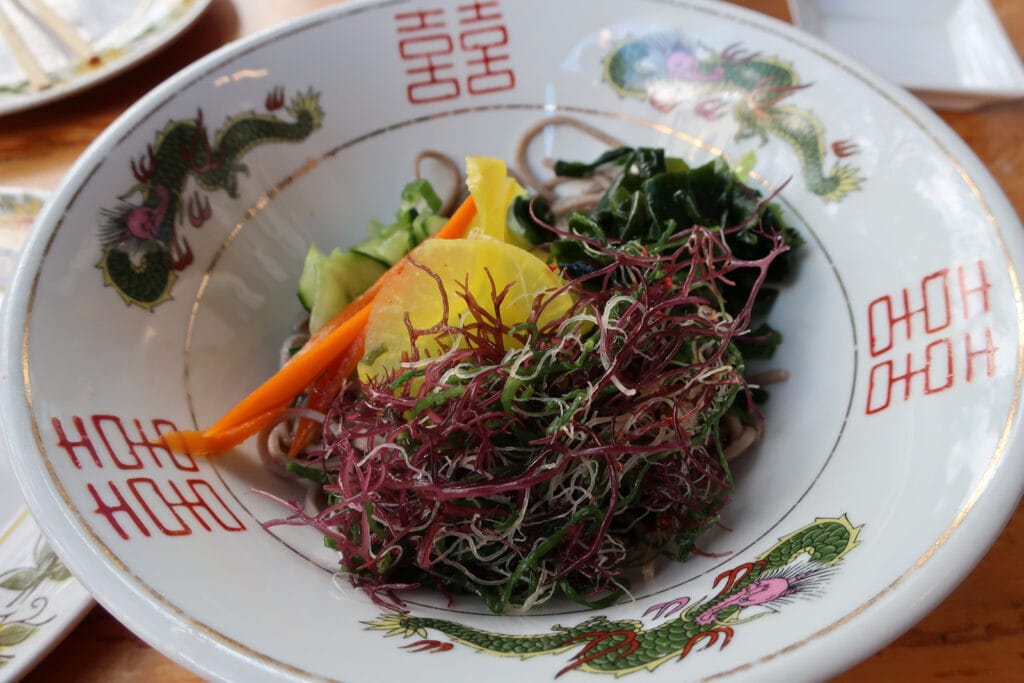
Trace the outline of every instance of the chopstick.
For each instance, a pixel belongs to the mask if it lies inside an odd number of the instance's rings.
[[[30,87],[37,91],[45,89],[52,85],[52,81],[15,29],[2,5],[0,5],[0,33],[9,46],[16,61],[26,76]]]
[[[94,48],[82,37],[74,26],[63,18],[48,4],[42,0],[12,0],[27,14],[47,29],[50,34],[72,52],[79,59],[90,66],[97,66],[102,60]],[[51,86],[53,82],[39,61],[30,49],[10,19],[0,0],[0,36],[8,45],[16,61],[26,77],[30,88],[35,91],[41,91]]]
[[[93,47],[83,40],[75,27],[66,21],[42,0],[18,0],[20,4],[27,7],[46,27],[83,61],[94,66],[101,61]]]

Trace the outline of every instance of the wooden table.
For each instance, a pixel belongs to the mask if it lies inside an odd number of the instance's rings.
[[[836,680],[845,683],[891,680],[994,681],[1024,680],[1024,523],[1024,510],[1018,510],[1001,537],[969,577],[940,606],[898,640]],[[0,186],[31,186],[52,190],[77,156],[122,111],[157,84],[206,53],[234,39],[334,3],[328,0],[214,0],[208,12],[179,40],[148,61],[111,82],[66,101],[0,120]],[[158,683],[179,683],[198,679],[138,639],[98,606],[26,679],[31,682],[74,681],[111,683],[142,680]],[[946,113],[942,117],[966,140],[1002,185],[1019,214],[1024,216],[1024,101],[967,113]],[[994,5],[1019,52],[1024,52],[1024,3],[1019,0],[994,0]],[[783,19],[790,18],[784,0],[738,0],[741,4]]]

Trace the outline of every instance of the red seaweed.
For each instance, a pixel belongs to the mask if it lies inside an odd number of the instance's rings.
[[[480,302],[463,285],[448,293],[436,277],[441,296],[464,298],[469,312],[459,324],[416,329],[405,319],[410,338],[435,337],[445,350],[437,357],[421,357],[414,349],[398,370],[360,386],[347,384],[328,412],[321,446],[306,463],[327,472],[329,504],[315,515],[284,501],[293,514],[277,523],[314,525],[341,552],[341,570],[382,605],[401,610],[400,589],[434,584],[446,591],[477,593],[496,611],[535,604],[559,592],[585,602],[624,591],[627,570],[662,555],[681,560],[694,551],[694,538],[714,524],[731,486],[731,475],[723,454],[718,422],[746,394],[745,413],[756,411],[743,377],[743,360],[734,342],[749,333],[753,302],[774,258],[787,249],[782,234],[766,234],[775,246],[765,257],[753,261],[738,259],[727,245],[727,231],[694,226],[669,237],[657,249],[631,242],[579,240],[596,267],[566,283],[576,302],[567,313],[541,327],[537,323],[550,297],[539,297],[528,322],[511,325],[493,313],[507,292],[491,284],[490,301]],[[756,273],[748,300],[735,316],[726,312],[721,291],[742,268]],[[756,224],[729,229],[761,230]]]

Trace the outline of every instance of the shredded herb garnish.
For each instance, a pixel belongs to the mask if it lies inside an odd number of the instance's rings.
[[[424,584],[479,595],[494,612],[529,607],[559,594],[588,605],[608,604],[630,589],[626,571],[661,556],[683,561],[694,551],[696,538],[714,523],[732,485],[720,430],[727,412],[745,421],[756,415],[755,392],[744,380],[744,355],[769,356],[781,337],[764,324],[752,331],[766,281],[777,280],[792,266],[788,251],[800,243],[771,204],[737,181],[720,162],[694,169],[653,149],[609,152],[593,164],[562,165],[571,174],[585,175],[608,163],[622,165],[623,171],[593,212],[571,216],[565,229],[552,226],[539,204],[515,207],[515,216],[548,243],[576,301],[566,313],[539,326],[551,296],[539,296],[526,323],[510,324],[494,315],[507,291],[491,287],[488,300],[478,300],[465,285],[441,295],[464,299],[468,311],[461,321],[408,331],[411,339],[433,338],[444,351],[435,357],[419,357],[416,346],[399,369],[361,385],[349,384],[329,410],[322,449],[293,471],[326,481],[328,506],[315,516],[295,506],[287,523],[312,523],[341,554],[343,571],[381,603],[401,609],[396,590]]]

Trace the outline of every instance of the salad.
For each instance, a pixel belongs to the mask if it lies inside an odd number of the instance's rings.
[[[553,181],[540,185],[528,171],[529,191],[496,158],[468,157],[465,166],[468,194],[450,214],[428,180],[416,179],[403,188],[394,222],[371,224],[369,239],[349,249],[310,249],[297,289],[309,323],[289,341],[281,370],[208,429],[167,435],[168,446],[195,454],[222,452],[257,433],[264,460],[310,482],[321,494],[315,506],[280,499],[288,514],[271,524],[310,524],[339,552],[341,572],[382,604],[402,610],[401,590],[422,586],[478,595],[495,613],[529,608],[559,595],[594,608],[617,600],[664,561],[682,561],[698,550],[697,537],[715,524],[733,483],[729,462],[756,442],[762,431],[757,405],[768,397],[760,382],[746,376],[747,361],[771,357],[782,336],[763,322],[802,242],[773,202],[746,184],[720,159],[695,168],[659,149],[616,146],[590,162],[555,162]]]

